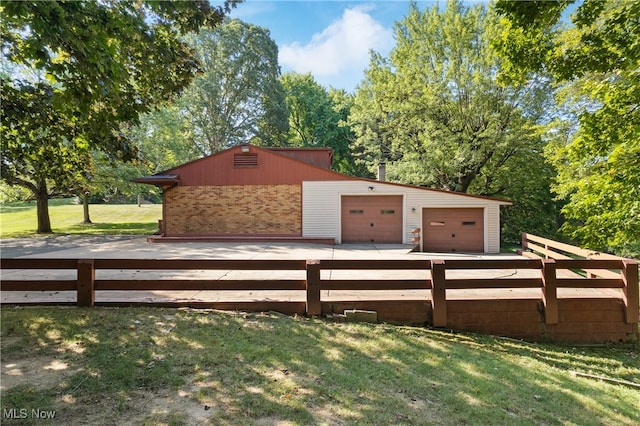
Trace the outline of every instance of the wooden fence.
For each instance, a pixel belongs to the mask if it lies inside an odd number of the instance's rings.
[[[256,290],[297,290],[306,292],[305,313],[310,316],[321,315],[322,309],[321,290],[385,290],[418,289],[430,290],[432,315],[431,325],[435,327],[447,327],[447,290],[539,288],[544,309],[544,323],[558,324],[558,288],[606,288],[621,289],[620,298],[623,302],[624,320],[627,324],[639,323],[638,262],[627,259],[532,259],[488,260],[194,260],[172,259],[168,260],[120,259],[22,259],[2,259],[0,265],[3,271],[14,270],[76,270],[76,279],[56,280],[1,280],[1,291],[77,291],[77,306],[94,307],[96,291],[211,290],[251,291]],[[296,271],[306,271],[306,279],[247,279],[243,280],[179,279],[95,279],[98,270],[141,271],[165,270]],[[420,277],[415,279],[352,279],[348,280],[322,279],[322,270],[418,270]],[[455,279],[448,273],[461,270],[474,271],[493,270],[539,271],[534,278],[477,278]],[[228,305],[228,309],[267,310],[278,310],[278,302],[261,302]],[[557,272],[562,269],[592,271],[587,277],[559,278]]]
[[[584,259],[615,260],[623,260],[624,258],[606,253],[604,253],[575,246],[527,233],[522,233],[522,248],[519,252],[522,256],[533,258],[548,258],[564,260],[579,258]]]

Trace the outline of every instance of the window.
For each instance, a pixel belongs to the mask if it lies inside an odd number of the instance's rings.
[[[443,221],[431,221],[430,224],[430,226],[435,227],[440,227],[445,226],[445,222]]]
[[[364,214],[364,211],[362,210],[351,210],[350,209],[349,214],[356,215],[360,215]]]
[[[474,221],[463,221],[462,224],[464,226],[475,226],[476,224],[476,222]]]
[[[258,167],[258,158],[257,153],[243,153],[241,154],[234,154],[234,167]]]
[[[381,215],[391,215],[395,214],[395,210],[384,210],[384,209],[380,211]]]

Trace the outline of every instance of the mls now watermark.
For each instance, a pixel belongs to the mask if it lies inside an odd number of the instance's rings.
[[[6,419],[54,419],[56,415],[56,410],[45,410],[38,408],[33,409],[19,408],[12,408],[10,409],[3,409],[3,418]]]

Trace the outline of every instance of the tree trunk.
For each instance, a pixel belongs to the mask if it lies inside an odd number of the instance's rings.
[[[473,181],[476,176],[476,174],[468,173],[458,178],[454,190],[457,192],[467,193],[469,187]]]
[[[92,223],[90,219],[89,212],[89,192],[85,192],[83,199],[83,208],[84,218],[83,223],[87,224],[91,224]]]
[[[37,204],[37,233],[52,233],[51,225],[50,220],[48,208],[48,193],[45,179],[38,180],[36,196]]]

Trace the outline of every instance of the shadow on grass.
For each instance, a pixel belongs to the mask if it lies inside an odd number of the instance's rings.
[[[119,234],[140,235],[150,235],[158,231],[158,227],[157,223],[131,222],[129,223],[94,223],[88,224],[82,223],[75,225],[69,226],[65,228],[65,233],[70,234],[84,234],[107,235]]]
[[[640,421],[638,393],[622,387],[570,376],[569,369],[639,381],[640,361],[635,347],[578,348],[523,343],[477,335],[455,334],[421,328],[358,324],[335,324],[271,314],[229,314],[216,312],[151,308],[92,309],[38,308],[30,309],[2,309],[3,363],[34,356],[55,356],[69,364],[67,379],[45,391],[46,401],[20,388],[3,391],[2,408],[15,404],[31,407],[35,404],[56,408],[60,420],[81,418],[98,409],[115,422],[141,414],[140,423],[180,418],[184,425],[193,423],[186,406],[195,402],[200,410],[199,424],[273,424],[286,421],[296,424],[553,424],[636,424]],[[147,395],[164,392],[176,403],[156,412],[140,412],[140,392]]]
[[[0,213],[14,213],[27,211],[34,210],[35,212],[36,207],[35,202],[31,203],[26,202],[22,203],[0,204]]]
[[[27,231],[4,233],[0,234],[2,238],[46,238],[58,236],[73,235],[96,235],[107,236],[112,235],[116,236],[125,235],[152,235],[158,231],[158,227],[157,223],[130,222],[131,223],[96,223],[86,224],[82,223],[65,227],[61,230],[54,228],[52,233],[40,234],[36,233],[35,229]]]
[[[5,203],[0,203],[0,212],[5,213],[25,211],[32,210],[36,211],[37,203],[34,199],[29,201],[25,201]],[[79,200],[72,198],[56,198],[52,199],[49,199],[48,202],[49,207],[61,206],[66,205],[75,205],[79,204]]]

